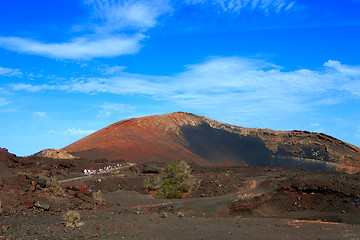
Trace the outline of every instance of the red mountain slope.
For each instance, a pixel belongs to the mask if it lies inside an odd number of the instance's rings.
[[[191,152],[185,147],[186,142],[181,135],[181,126],[196,125],[202,123],[198,116],[181,113],[175,113],[166,115],[152,116],[126,120],[115,123],[88,136],[64,148],[65,151],[69,152],[82,157],[92,159],[106,158],[114,160],[120,159],[137,162],[145,162],[150,161],[165,162],[175,158],[186,159],[190,161],[207,163],[207,162]]]
[[[277,131],[265,129],[255,129],[239,127],[222,123],[189,113],[178,112],[170,114],[158,115],[126,120],[115,123],[88,136],[64,148],[64,150],[81,157],[92,159],[98,159],[105,158],[113,160],[120,159],[133,162],[165,162],[175,159],[183,159],[191,163],[202,165],[241,165],[279,167],[295,169],[305,169],[326,171],[339,170],[354,173],[360,171],[360,149],[356,147],[324,134],[299,131]]]

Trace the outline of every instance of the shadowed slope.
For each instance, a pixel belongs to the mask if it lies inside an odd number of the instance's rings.
[[[265,129],[256,129],[239,127],[214,121],[207,118],[187,113],[178,112],[170,114],[158,115],[121,121],[111,125],[80,140],[63,149],[81,157],[92,159],[107,158],[112,160],[121,159],[134,162],[165,162],[175,159],[183,159],[191,163],[202,165],[242,165],[280,167],[294,169],[304,169],[326,171],[339,170],[354,173],[360,171],[360,149],[327,135],[302,131],[277,131]]]

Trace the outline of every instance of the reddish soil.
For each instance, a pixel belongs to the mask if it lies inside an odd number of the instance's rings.
[[[0,239],[190,239],[305,239],[360,239],[360,184],[360,174],[350,174],[338,172],[313,172],[305,170],[286,170],[278,168],[250,167],[246,166],[218,167],[192,165],[192,174],[194,179],[191,191],[181,199],[156,199],[141,188],[141,182],[146,178],[156,173],[163,165],[159,163],[150,163],[133,165],[122,163],[123,167],[110,173],[87,176],[80,174],[83,168],[94,169],[121,162],[104,160],[68,159],[53,159],[37,157],[20,158],[8,153],[4,150],[0,150],[0,203]],[[57,196],[42,187],[39,175],[54,176],[59,179],[65,192],[65,196]],[[62,216],[68,210],[74,210],[80,213],[83,226],[74,228],[66,227]],[[105,200],[103,206],[91,196],[99,190],[103,192]],[[48,210],[36,206],[38,201],[50,205]]]
[[[279,167],[287,169],[306,169],[316,171],[341,171],[349,173],[360,172],[360,148],[324,134],[301,131],[276,131],[267,129],[245,128],[222,123],[203,117],[187,113],[179,112],[175,113],[126,120],[115,123],[88,136],[64,148],[73,155],[89,159],[99,159],[104,158],[114,160],[122,159],[128,162],[142,163],[151,162],[166,162],[176,159],[183,159],[191,164],[213,166],[248,166]]]

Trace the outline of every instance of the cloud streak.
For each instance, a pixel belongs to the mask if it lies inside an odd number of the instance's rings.
[[[128,30],[130,29],[138,31],[145,31],[150,28],[156,26],[158,17],[172,11],[172,9],[169,0],[125,0],[119,1],[115,0],[87,0],[85,1],[93,10],[93,14],[95,18],[99,18],[103,21],[99,24],[96,24],[95,29],[98,32],[109,32],[121,30]]]
[[[42,118],[48,115],[47,114],[46,112],[45,112],[35,112],[32,114],[36,117],[40,117]]]
[[[87,24],[73,26],[74,29],[80,30],[80,36],[74,37],[64,42],[49,42],[38,40],[34,38],[24,38],[12,36],[8,37],[0,36],[0,47],[13,51],[21,53],[37,55],[58,59],[76,59],[89,60],[95,58],[110,58],[139,52],[146,37],[146,31],[158,25],[160,17],[170,14],[177,8],[184,6],[175,0],[83,0],[84,4],[89,7],[91,13]],[[187,0],[184,4],[191,5],[198,5],[212,8],[216,7],[227,13],[231,12],[237,13],[244,9],[252,11],[260,11],[267,14],[271,12],[277,13],[290,10],[295,5],[295,1],[285,0]]]
[[[98,117],[108,117],[113,115],[114,114],[119,114],[121,115],[134,113],[135,107],[131,106],[131,105],[115,103],[107,102],[106,102],[99,108],[101,109],[98,114]]]
[[[9,101],[5,98],[0,97],[0,106],[4,106],[10,104],[10,101]]]
[[[13,51],[59,59],[82,59],[86,60],[94,58],[103,57],[107,58],[136,53],[142,48],[142,41],[146,38],[144,32],[157,24],[157,18],[162,15],[168,13],[171,9],[167,0],[141,1],[119,0],[84,0],[87,5],[92,9],[92,22],[86,26],[79,27],[91,31],[92,33],[71,39],[67,42],[51,43],[25,38],[15,37],[0,37],[0,47]]]
[[[21,75],[23,74],[19,71],[21,70],[16,69],[6,68],[0,67],[0,76],[14,76]]]
[[[99,78],[74,80],[66,84],[50,85],[38,85],[20,84],[12,85],[12,90],[25,90],[29,92],[51,90],[60,90],[68,92],[95,94],[107,93],[120,95],[133,94],[147,95],[154,99],[169,102],[181,108],[219,112],[230,112],[251,115],[258,113],[270,113],[274,115],[302,112],[318,107],[340,103],[352,99],[360,99],[360,66],[349,66],[336,61],[329,61],[325,63],[323,69],[315,71],[307,69],[302,69],[294,71],[285,71],[275,65],[264,60],[258,60],[236,57],[215,57],[201,63],[187,66],[186,71],[170,76],[156,76],[126,73],[122,72],[115,76],[107,78]],[[108,106],[104,106],[104,115],[113,104]],[[126,109],[121,104],[116,109]]]
[[[97,36],[90,36],[78,38],[66,43],[47,43],[26,39],[14,37],[0,37],[0,46],[13,51],[55,58],[66,59],[89,59],[97,57],[113,57],[121,55],[137,53],[140,50],[141,46],[140,42],[146,37],[141,34],[136,34],[132,36],[127,36],[115,35],[103,39]]]
[[[84,130],[72,128],[68,129],[64,131],[50,131],[50,133],[57,135],[64,135],[77,136],[81,136],[88,135],[95,132],[95,130]]]
[[[225,12],[232,12],[237,13],[244,9],[249,10],[253,10],[251,11],[258,10],[267,13],[273,12],[278,13],[282,11],[287,11],[291,9],[295,5],[295,1],[283,0],[187,0],[186,2],[189,4],[201,4],[205,6],[215,6],[219,8]]]

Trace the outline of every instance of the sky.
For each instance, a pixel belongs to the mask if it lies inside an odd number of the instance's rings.
[[[324,133],[360,147],[360,0],[196,0],[1,0],[0,5],[0,146],[19,156],[26,156],[47,148],[61,148],[115,122],[129,118],[182,111],[197,114],[219,121],[239,126],[265,128],[277,130],[304,130]]]

